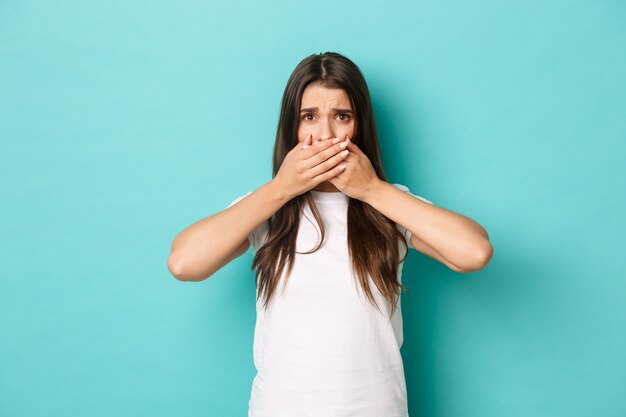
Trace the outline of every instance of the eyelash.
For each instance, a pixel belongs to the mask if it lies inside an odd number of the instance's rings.
[[[345,113],[339,113],[338,116],[345,116],[346,118],[340,121],[348,121],[352,118],[351,117],[349,114]],[[311,113],[305,113],[301,118],[301,119],[307,121],[311,121],[305,118],[308,116],[314,115]]]

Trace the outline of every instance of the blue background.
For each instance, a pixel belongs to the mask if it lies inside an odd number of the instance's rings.
[[[337,51],[356,61],[368,81],[378,122],[388,181],[406,184],[412,192],[481,223],[489,232],[496,254],[486,270],[462,275],[415,251],[409,255],[403,279],[413,295],[402,295],[405,341],[403,348],[411,417],[614,417],[626,415],[626,281],[624,277],[626,191],[626,3],[618,1],[277,2],[177,1],[38,2],[6,0],[0,3],[0,186],[2,191],[0,266],[0,416],[245,416],[253,375],[254,288],[251,251],[201,283],[181,283],[165,267],[172,239],[185,227],[220,210],[237,197],[271,179],[270,161],[281,96],[289,75],[299,61],[313,52]]]

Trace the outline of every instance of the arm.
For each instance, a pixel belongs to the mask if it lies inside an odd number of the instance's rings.
[[[493,248],[490,243],[486,230],[470,218],[420,200],[377,178],[364,196],[363,201],[370,205],[390,219],[408,229],[412,234],[411,243],[415,249],[438,260],[457,272],[473,272],[484,268],[493,256]]]
[[[287,196],[273,179],[263,185],[240,201],[228,208],[193,224],[181,232],[173,241],[167,265],[171,273],[178,279],[182,281],[200,281],[206,279],[238,256],[244,253],[249,245],[247,238],[261,223],[269,218],[292,197]]]

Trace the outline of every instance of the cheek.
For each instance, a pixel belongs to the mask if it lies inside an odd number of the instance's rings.
[[[347,135],[351,138],[353,138],[355,133],[356,127],[354,122],[350,123],[352,124],[342,126],[336,128],[335,133],[339,136],[343,136]],[[300,125],[297,132],[298,142],[302,142],[306,139],[309,134],[313,134],[314,139],[316,134],[314,127],[308,127],[304,125]]]
[[[314,132],[309,131],[306,127],[300,126],[297,132],[298,142],[302,142],[306,139],[309,134]]]
[[[354,123],[353,123],[349,125],[351,126],[346,127],[346,129],[345,134],[346,134],[352,138],[353,136],[354,138],[355,130],[356,130],[355,127],[356,127]]]

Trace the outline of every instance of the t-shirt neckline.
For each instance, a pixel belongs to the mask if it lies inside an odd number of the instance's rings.
[[[312,196],[315,202],[335,202],[339,203],[344,202],[348,202],[349,196],[340,191],[334,192],[326,192],[320,191],[310,190]]]

